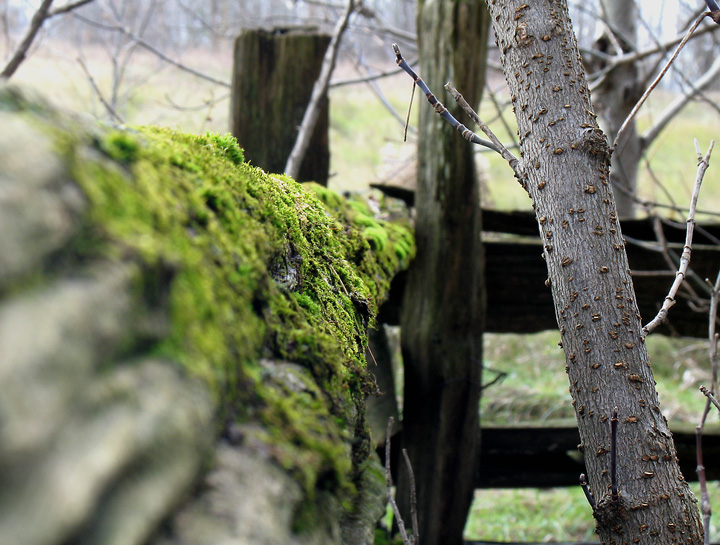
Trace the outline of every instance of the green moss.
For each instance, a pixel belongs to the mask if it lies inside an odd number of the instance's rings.
[[[220,423],[230,415],[239,420],[260,423],[260,436],[280,465],[295,474],[311,497],[315,490],[351,491],[354,468],[369,448],[369,438],[363,424],[364,399],[374,387],[365,368],[366,332],[394,274],[411,259],[414,249],[409,228],[375,219],[365,204],[349,202],[317,185],[309,191],[283,175],[270,175],[243,162],[243,154],[233,137],[208,134],[200,136],[149,127],[131,130],[102,130],[93,136],[56,129],[58,147],[69,159],[71,171],[90,202],[86,226],[74,249],[81,259],[107,258],[139,261],[144,271],[172,270],[168,294],[171,332],[153,348],[208,384],[215,396]],[[307,370],[314,386],[296,390],[274,379],[261,359],[292,362]],[[157,277],[140,282],[156,286]]]
[[[129,162],[135,160],[139,149],[139,145],[137,139],[127,132],[123,131],[112,131],[102,139],[101,144],[102,150],[115,160],[122,162]]]

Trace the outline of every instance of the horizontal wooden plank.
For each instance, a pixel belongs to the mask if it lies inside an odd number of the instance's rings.
[[[577,486],[580,473],[585,472],[584,464],[577,448],[580,441],[576,425],[568,423],[545,426],[486,427],[482,429],[480,467],[476,488],[500,488]],[[690,481],[697,480],[696,470],[695,426],[683,424],[671,424],[681,469],[686,479]],[[720,480],[720,425],[708,425],[703,440],[706,471],[708,480]]]
[[[547,271],[543,258],[541,243],[534,242],[486,242],[484,246],[486,262],[486,282],[487,304],[486,331],[501,333],[531,333],[557,328],[550,289],[545,286]],[[635,272],[634,283],[639,309],[644,323],[653,318],[662,304],[675,275],[661,254],[634,244],[628,244],[627,251],[631,270]],[[681,290],[675,306],[671,309],[667,323],[655,330],[659,334],[703,338],[707,336],[707,313],[695,311]],[[720,267],[720,248],[707,245],[699,245],[693,248],[691,266],[698,278],[715,278]],[[386,323],[395,324],[399,323],[399,309],[406,276],[401,274],[394,279],[390,300],[381,311],[380,320]],[[696,291],[702,294],[702,288],[695,287]]]

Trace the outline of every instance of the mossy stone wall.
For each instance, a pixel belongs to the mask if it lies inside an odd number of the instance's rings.
[[[335,542],[343,527],[367,538],[369,527],[357,533],[361,499],[368,497],[368,475],[373,475],[369,433],[364,418],[365,399],[376,388],[365,366],[366,334],[394,276],[413,257],[414,243],[408,226],[381,220],[362,201],[348,201],[319,186],[304,187],[284,176],[268,174],[244,162],[243,152],[231,136],[193,135],[153,127],[133,128],[105,127],[71,118],[14,86],[0,87],[0,121],[5,129],[0,137],[0,353],[0,474],[10,476],[0,489],[0,543],[214,543]],[[371,493],[377,512],[383,501]]]

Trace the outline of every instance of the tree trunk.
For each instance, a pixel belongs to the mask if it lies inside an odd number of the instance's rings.
[[[517,117],[522,151],[522,181],[534,201],[564,351],[590,485],[598,503],[594,513],[602,543],[702,544],[702,532],[696,502],[680,472],[670,431],[658,407],[652,371],[641,332],[641,322],[613,196],[608,182],[610,163],[607,142],[596,122],[575,38],[571,30],[566,1],[487,0]],[[619,417],[617,460],[618,499],[611,497],[611,449],[610,416],[616,407]]]
[[[602,129],[613,141],[622,124],[642,94],[637,65],[633,63],[627,63],[611,71],[596,90],[593,99]],[[615,187],[614,192],[618,216],[622,218],[634,216],[638,169],[643,150],[641,139],[636,130],[635,122],[633,120],[628,126],[623,137],[614,153],[611,171],[611,178]],[[609,55],[619,55],[635,50],[637,43],[637,31],[638,11],[635,2],[624,0],[601,0],[602,11],[609,27],[595,42],[594,48]]]
[[[409,274],[408,289],[401,319],[403,357],[405,364],[403,443],[408,450],[418,485],[418,511],[420,522],[420,539],[423,544],[461,544],[467,511],[471,503],[478,448],[477,436],[480,388],[484,293],[479,192],[470,145],[464,141],[429,108],[421,108],[420,117],[416,236],[418,252]],[[487,11],[481,1],[420,0],[418,10],[420,72],[431,88],[440,89],[448,78],[454,79],[472,104],[478,104],[483,85],[488,25]],[[408,482],[400,471],[398,496],[408,517]]]
[[[301,122],[312,93],[313,86],[320,73],[325,52],[331,40],[331,36],[289,28],[272,31],[253,29],[244,31],[236,40],[231,101],[231,131],[243,149],[248,160],[268,172],[284,172],[286,162],[297,136],[297,129]],[[308,151],[301,165],[297,181],[314,181],[322,185],[327,185],[329,169],[329,101],[325,99]]]

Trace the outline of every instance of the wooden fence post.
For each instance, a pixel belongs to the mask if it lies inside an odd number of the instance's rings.
[[[330,36],[318,33],[316,29],[305,27],[290,27],[271,30],[247,29],[235,41],[231,104],[231,131],[245,151],[245,157],[253,164],[269,172],[283,172],[312,92],[313,85],[320,72],[324,54],[331,40]],[[327,186],[329,167],[329,105],[326,99],[307,154],[303,161],[297,181],[313,181]]]

